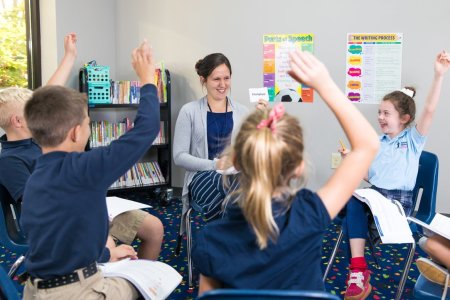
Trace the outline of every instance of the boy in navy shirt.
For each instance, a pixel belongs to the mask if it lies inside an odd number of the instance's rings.
[[[4,129],[6,134],[0,138],[2,149],[0,156],[0,169],[5,171],[0,173],[0,198],[6,208],[12,210],[11,214],[19,220],[23,193],[26,182],[34,169],[36,159],[42,155],[41,149],[32,138],[23,116],[25,103],[31,98],[32,91],[24,88],[11,87],[0,90],[0,127]],[[142,210],[132,210],[119,215],[110,224],[108,246],[112,251],[117,251],[113,238],[125,244],[131,245],[136,235],[141,241],[138,253],[139,258],[150,259],[158,259],[163,236],[163,226],[159,219]],[[77,37],[75,33],[71,33],[65,36],[64,42],[65,54],[59,66],[46,85],[65,85],[73,67],[77,54],[77,49],[76,45]],[[10,223],[10,226],[15,226],[18,233],[22,230],[16,220],[16,224]],[[13,217],[8,220],[13,223]]]
[[[89,118],[87,112],[86,96],[74,90],[58,86],[49,86],[37,89],[25,107],[25,119],[33,137],[42,148],[43,155],[37,159],[35,168],[28,181],[24,192],[21,223],[30,246],[25,265],[30,277],[27,281],[24,291],[24,299],[44,298],[49,299],[71,298],[78,299],[94,299],[98,298],[133,299],[137,297],[136,289],[126,280],[119,278],[106,278],[97,270],[96,263],[100,256],[109,256],[109,249],[105,247],[108,234],[108,218],[105,198],[108,187],[123,174],[148,150],[159,131],[160,125],[159,104],[156,87],[153,85],[155,68],[151,50],[146,42],[133,51],[132,60],[133,67],[142,84],[140,104],[138,109],[134,128],[106,147],[97,148],[84,153],[84,148],[90,135]],[[123,247],[117,258],[136,257],[132,247]]]

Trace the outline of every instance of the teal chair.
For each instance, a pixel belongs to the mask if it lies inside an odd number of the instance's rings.
[[[436,209],[436,197],[438,184],[439,162],[438,157],[431,152],[423,151],[419,160],[419,168],[415,186],[413,192],[413,208],[419,207],[412,213],[412,216],[429,224],[434,216]],[[399,282],[395,299],[400,299],[402,295],[405,284],[415,251],[415,244],[408,244],[409,249],[408,254],[401,278]],[[336,244],[329,259],[327,267],[324,273],[323,280],[325,281],[333,263],[338,249],[344,236],[344,232],[342,228],[339,231]],[[418,233],[418,228],[414,223],[410,223],[411,231],[414,233]],[[370,242],[369,247],[373,248]]]
[[[1,266],[0,269],[0,299],[15,300],[21,299],[18,292],[15,287],[13,282],[12,279],[10,279],[5,271]]]
[[[444,294],[443,286],[432,282],[428,281],[424,276],[420,275],[415,285],[414,290],[414,299],[421,300],[432,300],[443,299]],[[450,288],[447,288],[447,293],[445,298],[444,299],[450,299]]]
[[[204,294],[197,298],[197,300],[263,300],[286,299],[296,300],[319,299],[339,300],[340,298],[335,295],[326,292],[320,291],[305,291],[283,290],[263,290],[241,289],[216,289],[204,293]]]

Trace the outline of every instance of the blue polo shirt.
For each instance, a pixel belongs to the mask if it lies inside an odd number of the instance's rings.
[[[303,188],[295,195],[290,209],[286,210],[283,206],[274,202],[273,208],[276,223],[279,229],[280,234],[276,243],[269,242],[268,247],[262,251],[258,248],[255,234],[245,219],[239,207],[234,205],[229,207],[223,219],[208,223],[199,233],[195,240],[193,248],[193,259],[195,267],[204,275],[215,279],[222,283],[225,288],[234,288],[304,290],[324,290],[324,284],[322,280],[321,259],[323,234],[331,221],[329,214],[317,194]]]
[[[41,149],[31,138],[17,141],[8,141],[6,135],[3,135],[0,139],[1,147],[2,147],[0,155],[0,188],[2,191],[2,196],[6,197],[16,203],[21,200],[26,182],[34,169],[36,159],[41,155]]]
[[[156,87],[147,83],[141,89],[141,98],[133,128],[108,146],[96,148],[87,152],[50,152],[39,157],[25,188],[23,199],[21,224],[27,237],[29,248],[24,265],[31,276],[46,279],[67,274],[97,261],[99,257],[109,256],[109,252],[105,246],[108,233],[108,219],[106,203],[106,195],[108,187],[131,167],[148,149],[159,132],[160,126],[160,110]]]
[[[391,139],[388,135],[380,135],[380,148],[376,157],[369,168],[368,179],[371,184],[383,189],[394,190],[404,190],[409,191],[413,190],[415,185],[418,171],[420,157],[426,141],[426,137],[421,135],[414,125],[405,129],[395,137]]]

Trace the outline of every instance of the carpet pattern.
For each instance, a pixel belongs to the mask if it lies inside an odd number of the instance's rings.
[[[175,252],[180,221],[181,209],[181,201],[173,201],[167,205],[161,205],[159,201],[146,194],[135,194],[122,197],[150,204],[152,207],[149,212],[159,217],[164,224],[165,234],[161,254],[159,260],[173,266],[183,277],[183,281],[167,299],[194,299],[197,295],[197,289],[189,289],[187,282],[187,259],[185,251],[185,238],[180,256],[176,257]],[[373,255],[377,257],[381,269],[376,269],[373,263],[373,256],[366,247],[366,257],[369,262],[369,267],[372,271],[371,282],[373,289],[368,299],[395,299],[397,288],[406,258],[407,248],[403,243],[399,245],[383,245],[376,247]],[[325,283],[326,290],[342,298],[345,292],[345,282],[347,274],[348,257],[345,250],[347,246],[345,240],[341,246]],[[325,234],[324,239],[322,261],[325,268],[336,241],[339,225],[333,223]],[[414,285],[419,274],[414,262],[409,272],[402,299],[413,299],[412,292]],[[0,245],[0,265],[7,271],[17,258],[17,254],[12,252]],[[192,227],[194,231],[199,229],[205,224],[200,215],[194,213]],[[425,254],[419,249],[415,254],[414,261]],[[19,292],[23,292],[23,287],[15,280],[16,286]],[[194,271],[196,283],[199,277]],[[134,246],[139,245],[135,242]]]

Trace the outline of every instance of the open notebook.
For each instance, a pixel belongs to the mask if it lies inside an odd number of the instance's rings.
[[[437,234],[450,240],[450,218],[445,216],[438,213],[436,213],[432,221],[428,224],[420,220],[413,217],[408,217],[408,221],[409,220],[423,227],[425,236],[430,236],[436,234]]]
[[[415,243],[405,214],[402,205],[396,200],[392,200],[388,199],[374,189],[366,188],[356,190],[353,194],[356,198],[368,205],[371,211],[382,242],[386,244],[409,243]]]
[[[103,264],[99,264],[100,269],[105,277],[120,277],[126,279],[131,282],[146,300],[166,299],[180,283],[183,277],[172,267],[162,262],[146,260],[134,260],[126,259],[120,261],[107,263]]]
[[[112,221],[114,217],[115,217],[120,214],[127,211],[146,208],[150,208],[152,206],[138,202],[125,199],[118,197],[107,197],[106,200],[109,220]]]

